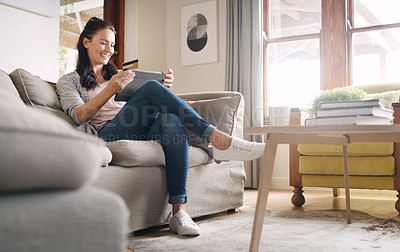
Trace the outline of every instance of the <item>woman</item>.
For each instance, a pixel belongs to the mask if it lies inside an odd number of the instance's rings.
[[[115,29],[109,22],[96,18],[91,18],[88,22],[81,34],[78,43],[78,62],[76,71],[61,77],[57,84],[57,91],[64,111],[72,117],[74,121],[82,125],[88,125],[97,132],[98,136],[107,141],[114,141],[122,139],[141,140],[160,140],[165,154],[167,181],[169,196],[169,202],[172,206],[172,215],[169,226],[171,231],[176,232],[180,235],[199,235],[200,229],[183,209],[187,201],[186,194],[186,183],[189,161],[189,149],[183,126],[187,128],[206,141],[212,144],[214,148],[214,158],[218,160],[251,160],[260,157],[264,150],[265,145],[261,143],[254,143],[232,137],[220,131],[200,117],[193,109],[169,90],[173,83],[173,71],[169,69],[162,84],[156,81],[151,81],[142,86],[127,102],[118,102],[114,100],[114,96],[133,80],[135,75],[132,71],[120,71],[108,61],[114,52],[115,38]]]

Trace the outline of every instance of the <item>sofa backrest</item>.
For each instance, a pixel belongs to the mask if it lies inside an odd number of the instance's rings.
[[[2,70],[0,70],[0,89],[5,90],[17,98],[20,99],[20,96],[11,79],[7,73]]]

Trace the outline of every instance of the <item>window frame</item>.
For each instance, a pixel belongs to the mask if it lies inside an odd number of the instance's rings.
[[[263,102],[264,110],[264,125],[268,125],[269,121],[267,115],[267,107],[268,103],[267,98],[267,71],[268,67],[267,56],[267,48],[269,44],[284,42],[296,41],[308,39],[319,38],[320,42],[320,52],[321,76],[320,89],[324,90],[353,85],[353,57],[352,52],[353,44],[352,39],[354,34],[371,31],[375,31],[396,28],[400,28],[400,23],[396,23],[354,28],[354,0],[321,0],[321,29],[319,33],[276,38],[269,39],[269,0],[263,0],[263,86],[264,98]]]

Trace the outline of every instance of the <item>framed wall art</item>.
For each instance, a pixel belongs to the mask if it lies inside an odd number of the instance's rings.
[[[217,62],[218,58],[217,29],[217,4],[216,0],[208,1],[182,7],[181,12],[181,64],[184,66],[208,63]]]

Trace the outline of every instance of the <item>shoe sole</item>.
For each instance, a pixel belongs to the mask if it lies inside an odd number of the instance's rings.
[[[178,233],[177,229],[174,228],[170,226],[169,228],[171,232],[177,233],[178,235],[185,236],[198,236],[201,234],[199,233],[190,233],[190,232],[182,234],[183,233]]]

